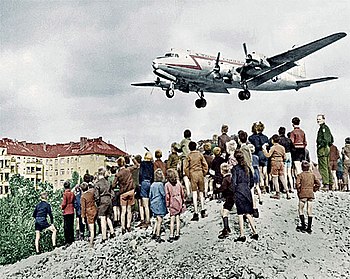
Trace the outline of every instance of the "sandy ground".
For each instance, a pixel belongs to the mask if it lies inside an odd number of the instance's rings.
[[[249,238],[250,230],[246,224],[247,243],[233,242],[238,235],[238,222],[234,209],[229,216],[232,233],[228,238],[221,240],[216,237],[223,226],[219,212],[222,204],[215,201],[206,202],[209,216],[196,222],[190,222],[192,215],[190,211],[184,213],[180,240],[172,243],[164,242],[159,244],[150,239],[151,229],[136,229],[122,236],[119,229],[116,237],[101,245],[98,237],[94,248],[87,248],[87,242],[78,241],[67,248],[60,247],[51,252],[30,257],[14,264],[0,267],[0,278],[193,278],[350,278],[350,193],[332,192],[317,192],[314,204],[313,234],[297,232],[298,217],[297,206],[298,200],[295,195],[291,200],[274,200],[265,195],[263,205],[259,205],[260,218],[255,219],[260,239],[256,241]],[[168,220],[166,220],[166,233],[161,236],[165,240],[169,237]]]

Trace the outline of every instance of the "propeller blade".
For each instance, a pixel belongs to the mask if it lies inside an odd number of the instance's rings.
[[[243,49],[246,57],[248,55],[247,46],[246,48],[246,43],[243,43]]]
[[[220,51],[219,53],[218,51],[218,53],[215,66],[218,67],[219,67]]]

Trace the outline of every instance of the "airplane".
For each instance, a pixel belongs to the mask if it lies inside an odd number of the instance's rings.
[[[204,92],[211,93],[223,93],[230,94],[229,89],[233,88],[242,89],[238,94],[239,100],[247,100],[251,97],[250,90],[262,91],[297,90],[318,83],[330,80],[337,79],[337,77],[325,77],[310,79],[306,78],[303,66],[295,62],[345,37],[347,34],[343,32],[339,32],[314,41],[299,47],[295,47],[283,53],[270,57],[254,52],[248,53],[246,44],[242,43],[245,56],[245,62],[237,60],[221,58],[219,53],[215,56],[194,52],[189,50],[185,51],[177,51],[174,49],[153,60],[153,72],[157,77],[154,82],[132,83],[131,86],[145,86],[158,87],[165,91],[165,95],[169,98],[173,98],[175,94],[175,90],[179,90],[185,93],[196,92],[199,98],[195,102],[196,108],[203,108],[208,104],[204,97]]]

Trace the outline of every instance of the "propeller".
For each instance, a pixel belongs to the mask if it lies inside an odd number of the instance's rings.
[[[215,73],[217,76],[217,78],[220,78],[220,67],[219,63],[220,57],[220,52],[218,52],[217,58],[216,58],[214,67],[213,68],[209,73],[204,76],[208,77],[210,74]]]
[[[246,43],[243,43],[243,48],[246,58],[248,54]]]

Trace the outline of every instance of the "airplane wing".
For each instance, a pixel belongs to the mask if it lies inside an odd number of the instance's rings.
[[[330,80],[337,79],[337,77],[323,77],[325,78],[320,78],[305,80],[296,81],[298,88],[301,88],[310,86],[312,84],[326,81]]]
[[[159,87],[163,89],[171,88],[170,87],[170,83],[166,82],[167,81],[155,80],[157,81],[149,82],[134,83],[130,84],[133,86],[146,87]]]
[[[253,88],[260,85],[265,82],[274,77],[290,69],[297,65],[293,62],[286,62],[272,69],[262,73],[256,76],[251,78],[246,81],[248,86],[248,88]]]
[[[320,39],[299,47],[295,48],[283,53],[274,56],[266,59],[269,62],[271,67],[274,67],[283,63],[290,62],[294,62],[299,60],[332,43],[346,36],[346,33],[342,32],[338,33],[336,33]]]

